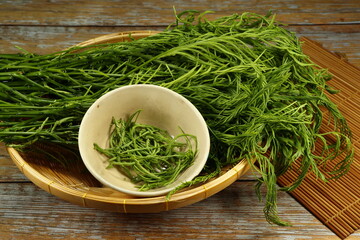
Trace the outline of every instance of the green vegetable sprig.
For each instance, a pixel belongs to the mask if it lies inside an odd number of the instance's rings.
[[[109,163],[108,168],[116,167],[120,171],[139,187],[139,191],[147,191],[151,189],[163,187],[173,183],[178,177],[178,176],[193,164],[197,151],[197,139],[194,135],[183,133],[173,137],[165,130],[150,125],[137,123],[137,119],[141,111],[137,111],[127,119],[112,119],[112,125],[113,129],[110,135],[108,148],[101,148],[98,144],[94,143],[94,148],[107,157]]]
[[[210,21],[196,11],[186,11],[176,16],[176,22],[166,30],[156,35],[134,41],[102,45],[96,48],[76,48],[48,55],[20,54],[0,54],[0,140],[19,147],[41,140],[73,144],[77,144],[77,133],[83,114],[96,99],[108,91],[125,85],[149,83],[169,88],[189,99],[200,110],[208,125],[211,136],[211,151],[202,175],[182,187],[204,181],[220,173],[222,167],[247,159],[251,165],[256,158],[253,168],[260,173],[257,189],[260,198],[260,186],[266,186],[266,191],[264,211],[267,221],[281,225],[287,224],[279,219],[277,212],[277,190],[292,190],[300,185],[306,174],[311,171],[320,179],[327,181],[324,172],[329,172],[332,178],[340,177],[348,171],[353,158],[353,148],[351,142],[351,132],[336,105],[326,95],[329,88],[326,83],[331,77],[326,70],[315,65],[301,50],[301,44],[295,34],[288,31],[275,21],[273,16],[264,16],[252,13],[235,14]],[[276,184],[277,178],[287,171],[295,161],[300,161],[299,178],[291,185],[280,189]],[[331,169],[324,170],[323,165],[336,158],[340,162]],[[330,124],[323,121],[323,114],[330,114]],[[325,132],[321,128],[325,123],[329,126]]]

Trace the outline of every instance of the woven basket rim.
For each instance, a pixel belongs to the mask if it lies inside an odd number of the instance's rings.
[[[248,166],[248,162],[244,159],[223,174],[210,181],[199,186],[188,190],[183,192],[175,193],[169,201],[179,201],[184,199],[184,196],[187,196],[196,194],[201,193],[208,196],[205,192],[209,192],[220,183],[227,179],[232,178],[236,180],[240,178],[249,168]],[[23,174],[26,171],[31,174],[31,176],[38,179],[49,187],[59,190],[65,190],[77,197],[83,197],[84,192],[75,190],[67,186],[53,181],[46,177],[34,168],[24,160],[17,150],[11,147],[7,147],[7,150],[14,162]],[[126,198],[128,204],[141,204],[141,202],[147,202],[153,199],[154,203],[163,202],[166,196],[158,196],[156,197],[128,198]],[[121,203],[123,202],[123,199],[118,197],[100,197],[96,195],[90,193],[86,195],[86,198],[99,198],[103,200],[110,200]]]

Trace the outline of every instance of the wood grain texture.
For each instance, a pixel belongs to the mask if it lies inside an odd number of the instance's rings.
[[[41,54],[45,54],[59,51],[81,42],[101,35],[118,32],[133,30],[164,30],[164,27],[148,27],[144,26],[134,27],[64,27],[42,26],[0,26],[0,53],[15,53],[20,51],[16,46],[24,49],[30,52]],[[307,27],[301,26],[292,26],[287,29],[296,32],[298,36],[305,36],[319,42],[330,51],[340,53],[348,58],[350,63],[360,67],[360,31],[353,26],[344,25],[346,26],[311,26]]]
[[[24,176],[14,164],[12,160],[10,158],[7,152],[3,143],[0,143],[0,183],[13,182],[28,182],[27,178]]]
[[[232,0],[222,1],[212,0],[190,1],[183,0],[177,1],[156,0],[150,1],[128,0],[92,1],[51,0],[53,1],[40,0],[26,1],[17,0],[13,1],[5,1],[0,4],[0,24],[5,25],[58,25],[77,26],[81,25],[112,26],[135,26],[142,25],[149,26],[160,25],[164,26],[174,21],[173,10],[173,6],[179,11],[191,9],[202,11],[207,10],[211,10],[216,11],[208,19],[240,12],[248,11],[265,14],[272,9],[278,16],[280,21],[284,21],[289,24],[328,24],[351,23],[360,23],[359,4],[359,0],[348,0],[344,1],[332,0],[317,0],[313,1],[295,0],[290,1],[276,0],[263,0],[265,1],[253,0],[248,1],[242,0]]]
[[[262,211],[263,204],[259,202],[253,189],[255,179],[250,173],[221,192],[203,201],[183,208],[156,214],[117,214],[76,206],[59,199],[40,189],[26,179],[15,166],[9,157],[2,143],[0,146],[0,239],[179,239],[289,239],[293,240],[308,239],[340,239],[327,228],[288,194],[281,192],[279,198],[279,212],[284,219],[294,223],[294,227],[280,227],[269,225],[264,219]],[[209,15],[210,19],[239,12],[248,11],[264,14],[271,9],[276,13],[279,21],[289,24],[288,28],[298,34],[320,42],[324,47],[347,57],[349,62],[360,68],[360,0],[315,0],[292,0],[288,1],[276,0],[229,0],[225,1],[205,0],[194,1],[136,0],[82,1],[58,0],[0,0],[0,53],[10,53],[19,52],[15,45],[32,52],[43,54],[58,51],[83,41],[103,34],[133,30],[161,30],[174,21],[173,5],[179,12],[186,9],[207,10],[216,10],[215,14]],[[359,230],[345,240],[360,239]]]
[[[30,184],[0,184],[0,239],[45,239],[79,239],[92,237],[96,239],[112,239],[115,235],[117,239],[249,239],[256,239],[258,235],[263,239],[283,239],[281,235],[288,233],[292,235],[292,239],[302,239],[310,236],[317,239],[338,239],[309,213],[303,210],[302,206],[292,199],[285,193],[280,193],[279,199],[280,213],[286,220],[296,223],[294,227],[285,227],[270,226],[264,219],[262,212],[263,205],[257,201],[257,197],[253,191],[254,181],[240,181],[219,193],[203,201],[187,207],[166,212],[151,214],[120,214],[101,211],[75,206],[54,197]]]

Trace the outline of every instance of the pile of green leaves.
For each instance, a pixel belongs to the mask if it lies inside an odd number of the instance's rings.
[[[105,148],[100,147],[96,142],[93,147],[100,153],[106,156],[109,163],[108,168],[116,168],[129,178],[138,187],[140,191],[146,191],[156,188],[164,187],[174,182],[178,177],[182,173],[193,164],[197,151],[197,137],[190,134],[182,133],[173,137],[165,130],[154,126],[137,122],[137,118],[141,112],[140,110],[134,113],[127,119],[117,119],[113,118],[111,126],[112,130],[109,139],[109,147]]]
[[[339,177],[347,172],[352,161],[353,153],[350,137],[351,133],[344,118],[334,103],[325,95],[329,88],[325,82],[331,78],[326,70],[317,68],[301,50],[301,44],[296,36],[275,22],[273,16],[264,16],[252,13],[235,14],[210,21],[204,18],[205,14],[187,10],[177,15],[175,23],[159,34],[135,41],[104,45],[94,48],[71,49],[66,51],[47,55],[21,54],[0,54],[0,140],[19,147],[39,141],[49,141],[76,145],[79,125],[85,111],[99,97],[110,90],[129,84],[154,84],[169,88],[183,95],[197,107],[205,118],[211,133],[211,152],[203,174],[187,185],[205,180],[220,173],[221,167],[236,163],[243,159],[256,160],[254,167],[260,174],[257,190],[263,185],[267,188],[264,211],[267,221],[281,225],[287,224],[279,219],[277,212],[277,178],[289,169],[296,160],[301,161],[300,177],[291,185],[281,190],[292,190],[300,184],[307,172],[312,171],[322,180],[326,180],[320,167],[340,155],[341,161],[330,172],[332,177]],[[327,132],[320,131],[324,113],[331,115],[332,128]],[[314,153],[316,141],[322,149]]]

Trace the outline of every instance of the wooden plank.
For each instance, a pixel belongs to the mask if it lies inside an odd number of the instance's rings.
[[[126,0],[120,2],[116,0],[102,1],[55,1],[40,0],[36,1],[2,1],[0,4],[0,25],[33,25],[96,26],[150,26],[159,25],[164,26],[174,21],[173,6],[180,12],[184,10],[193,9],[201,11],[210,10],[216,10],[215,14],[209,16],[210,19],[221,16],[248,11],[262,14],[266,14],[269,10],[273,10],[278,15],[278,19],[289,24],[328,24],[351,23],[360,23],[359,9],[360,5],[358,0],[349,1],[327,0],[317,0],[316,2],[299,0],[288,1],[276,0],[262,0],[260,5],[258,1],[232,0],[228,0],[225,5],[222,1],[213,0],[201,1],[183,1],[176,4],[165,0],[155,0],[150,2],[138,0]]]
[[[15,46],[23,48],[30,52],[41,54],[51,53],[65,49],[86,40],[97,37],[101,35],[112,33],[125,31],[148,30],[164,30],[164,27],[96,27],[65,27],[43,26],[0,26],[0,53],[15,53],[20,51]]]
[[[360,67],[360,45],[359,41],[360,37],[360,24],[356,25],[328,25],[306,26],[294,26],[286,27],[290,30],[296,32],[299,37],[306,37],[321,44],[324,48],[332,52],[337,54],[341,57],[349,60],[349,62],[359,67]]]
[[[10,158],[5,148],[3,143],[0,142],[0,183],[11,182],[29,182],[27,179],[20,171],[15,165]]]
[[[14,46],[18,46],[32,52],[43,54],[54,52],[67,48],[78,43],[101,35],[117,32],[135,30],[155,30],[159,31],[164,30],[164,27],[150,27],[146,26],[132,27],[66,27],[44,26],[0,26],[0,53],[15,53],[20,51]],[[290,26],[289,30],[296,32],[298,36],[304,36],[322,43],[324,47],[331,51],[340,53],[346,55],[350,63],[360,66],[360,30],[360,23],[357,28],[351,25],[331,26],[326,25],[306,27],[300,26]]]
[[[262,210],[263,204],[257,201],[257,197],[253,190],[254,182],[237,182],[219,193],[201,202],[183,208],[161,213],[149,214],[121,214],[102,211],[76,206],[63,201],[43,191],[31,184],[0,184],[0,239],[55,239],[59,238],[74,239],[109,239],[116,236],[117,239],[173,239],[252,239],[256,236],[262,236],[262,239],[284,239],[284,236],[291,236],[291,239],[302,239],[309,238],[334,240],[338,238],[319,222],[309,213],[303,210],[302,206],[284,192],[279,193],[279,204],[280,214],[284,219],[294,223],[294,227],[282,227],[270,225],[265,221]]]

